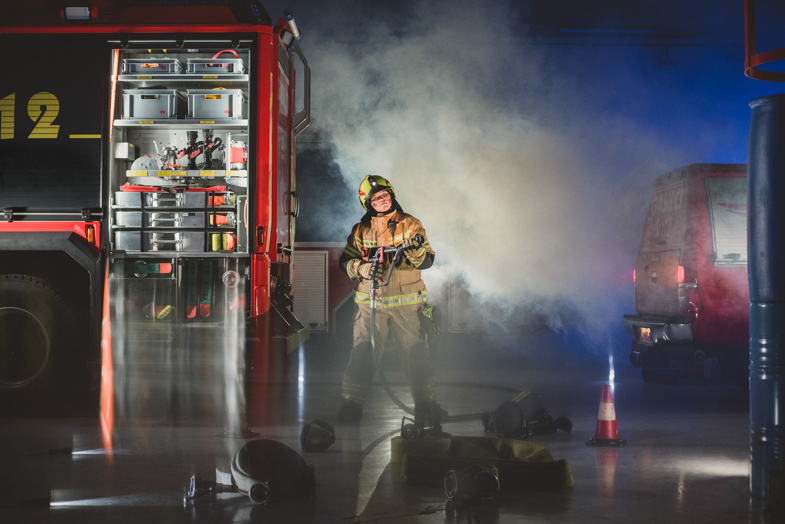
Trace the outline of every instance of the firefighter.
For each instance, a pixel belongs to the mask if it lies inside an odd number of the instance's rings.
[[[415,419],[426,425],[438,422],[440,410],[435,401],[433,370],[424,330],[421,326],[421,310],[426,306],[427,292],[420,273],[433,265],[435,254],[428,241],[425,230],[418,219],[404,212],[396,199],[394,189],[388,180],[380,176],[367,175],[360,185],[359,199],[366,212],[360,222],[353,227],[339,261],[340,268],[354,281],[354,298],[356,305],[353,332],[353,347],[348,364],[343,374],[342,401],[337,417],[338,422],[358,422],[362,416],[363,405],[370,390],[376,362],[371,343],[371,283],[374,278],[383,283],[389,268],[389,262],[374,264],[363,259],[364,249],[380,246],[404,246],[404,257],[393,270],[386,285],[378,288],[376,304],[376,333],[374,341],[377,348],[383,348],[390,334],[397,340],[402,357],[405,372],[415,404]],[[418,242],[417,235],[423,240]]]

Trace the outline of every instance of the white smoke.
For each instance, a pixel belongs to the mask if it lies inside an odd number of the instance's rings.
[[[608,331],[621,330],[621,314],[634,312],[632,273],[652,180],[656,175],[685,164],[706,161],[697,143],[668,144],[639,122],[637,111],[651,113],[657,88],[646,85],[663,72],[640,50],[615,48],[613,58],[603,59],[604,48],[552,47],[538,44],[526,34],[525,15],[514,2],[418,1],[400,13],[361,2],[341,3],[340,13],[353,13],[349,20],[325,11],[322,25],[309,31],[307,50],[313,74],[312,108],[314,125],[329,132],[336,148],[336,160],[352,188],[369,172],[391,179],[403,208],[422,220],[437,254],[437,267],[423,275],[430,290],[455,278],[463,278],[479,301],[510,312],[525,306],[549,317],[552,324],[565,314],[550,308],[572,307],[598,339],[606,339]],[[645,72],[624,70],[632,63],[649,59],[650,66]],[[348,224],[358,221],[360,206],[346,211]]]

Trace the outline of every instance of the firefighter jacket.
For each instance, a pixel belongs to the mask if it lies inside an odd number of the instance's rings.
[[[387,308],[423,304],[427,298],[427,290],[421,278],[421,270],[429,268],[433,263],[435,253],[430,245],[424,228],[418,219],[399,210],[372,218],[354,225],[339,261],[340,266],[350,278],[355,279],[354,296],[356,304],[370,304],[371,280],[363,279],[356,270],[363,261],[364,249],[380,246],[397,246],[406,239],[413,238],[419,234],[424,238],[423,251],[406,256],[402,254],[402,261],[393,269],[387,285],[380,287],[377,299],[377,308]],[[389,262],[383,264],[385,278],[389,267]]]

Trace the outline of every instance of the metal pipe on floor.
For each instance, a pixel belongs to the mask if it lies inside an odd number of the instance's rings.
[[[752,108],[748,156],[748,268],[750,299],[750,372],[749,376],[750,434],[750,491],[753,496],[768,498],[770,472],[782,470],[782,450],[785,437],[782,396],[785,391],[785,204],[785,95],[774,95],[753,100],[750,104]]]

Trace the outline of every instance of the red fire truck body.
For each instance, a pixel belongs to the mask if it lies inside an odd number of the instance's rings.
[[[84,382],[86,370],[100,361],[101,323],[105,308],[105,287],[112,287],[113,316],[158,330],[161,326],[196,325],[207,328],[222,323],[224,310],[241,309],[255,339],[288,338],[290,346],[308,334],[291,313],[293,299],[291,261],[297,203],[295,188],[295,136],[309,125],[309,68],[297,44],[299,33],[291,18],[273,23],[262,6],[253,0],[224,5],[114,7],[106,0],[97,7],[66,8],[49,15],[43,9],[13,10],[0,25],[0,50],[17,65],[0,79],[0,203],[4,219],[0,223],[0,394],[4,403],[42,399],[67,382]],[[275,331],[280,323],[289,331]]]

